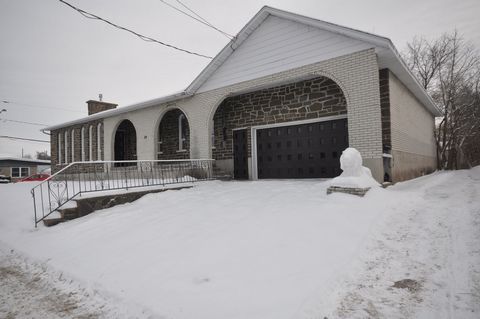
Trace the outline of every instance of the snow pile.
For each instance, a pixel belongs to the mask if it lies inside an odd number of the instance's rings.
[[[341,175],[331,180],[331,186],[337,187],[356,188],[368,188],[381,186],[372,176],[371,172],[369,168],[363,166],[362,159],[360,152],[354,148],[346,148],[342,153],[340,160],[341,168],[343,171]]]

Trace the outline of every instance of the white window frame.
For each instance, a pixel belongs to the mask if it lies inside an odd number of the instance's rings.
[[[10,174],[11,172],[10,176],[13,178],[21,178],[30,176],[30,167],[11,167]],[[18,176],[14,176],[13,171],[14,169],[18,169],[19,170],[19,174]],[[27,169],[27,173],[26,175],[22,175],[22,169]]]
[[[68,162],[68,131],[65,131],[64,134],[64,142],[65,146],[64,144],[65,154],[64,163],[67,164]]]
[[[62,134],[60,133],[59,132],[57,137],[58,143],[58,148],[57,152],[58,158],[58,164],[62,164]]]
[[[186,141],[186,137],[184,136],[183,135],[183,126],[182,122],[184,118],[186,118],[184,114],[183,113],[179,115],[178,120],[178,129],[179,127],[178,136],[179,143],[178,146],[178,152],[182,152],[187,150],[184,149],[184,142]]]
[[[91,124],[89,127],[88,141],[89,143],[89,161],[93,161],[93,131],[93,127]]]
[[[81,161],[84,162],[85,160],[85,128],[86,127],[82,126],[81,131]]]
[[[71,161],[74,162],[75,160],[75,129],[72,129],[71,132]]]
[[[97,126],[97,160],[102,160],[101,140],[101,129],[102,123],[99,123]]]

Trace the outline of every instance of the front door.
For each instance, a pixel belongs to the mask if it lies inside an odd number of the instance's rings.
[[[247,129],[242,129],[240,130],[233,130],[233,145],[234,149],[233,153],[234,161],[234,179],[248,179],[248,161],[247,138]]]

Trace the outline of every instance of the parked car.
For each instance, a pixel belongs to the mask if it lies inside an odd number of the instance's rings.
[[[48,174],[35,174],[28,177],[22,179],[17,182],[37,181],[41,181],[45,180],[51,176]]]
[[[0,175],[0,183],[10,183],[11,181],[11,177],[3,175]]]

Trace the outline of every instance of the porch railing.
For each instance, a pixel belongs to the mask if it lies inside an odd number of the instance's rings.
[[[71,200],[83,193],[133,188],[174,184],[189,183],[214,179],[213,170],[213,160],[207,159],[195,159],[193,160],[154,160],[120,161],[73,162],[54,174],[31,190],[33,201],[35,220],[35,227],[40,222]]]

